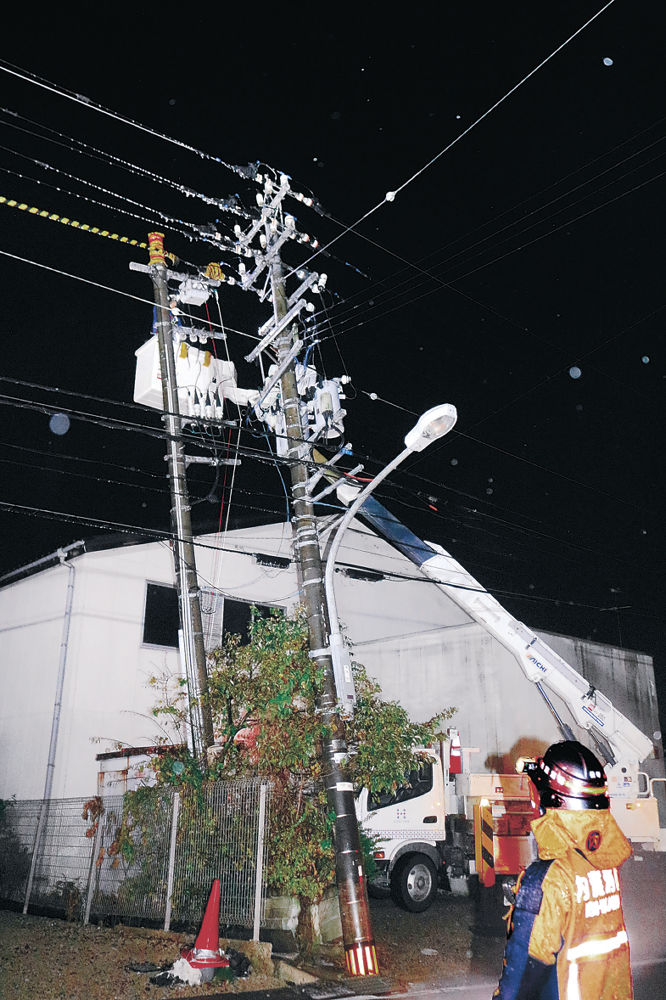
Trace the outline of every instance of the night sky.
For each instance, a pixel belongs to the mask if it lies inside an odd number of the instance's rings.
[[[603,4],[586,2],[422,5],[395,15],[379,5],[207,8],[203,14],[122,13],[94,24],[51,13],[38,22],[15,13],[0,43],[0,195],[141,241],[157,227],[185,269],[219,259],[210,243],[183,235],[208,224],[227,234],[236,218],[176,189],[178,184],[215,199],[235,195],[250,209],[258,187],[224,166],[258,161],[290,175],[293,187],[317,198],[325,215],[290,201],[299,229],[332,246],[308,265],[328,274],[328,288],[314,317],[321,342],[310,358],[326,376],[350,375],[346,437],[370,476],[396,455],[417,414],[438,402],[454,402],[460,414],[455,432],[412,460],[377,495],[417,533],[448,548],[510,611],[529,625],[642,650],[654,656],[664,704],[662,465],[664,152],[663,16],[656,5],[617,1],[549,59]],[[133,407],[134,352],[151,334],[150,278],[128,270],[132,259],[147,263],[147,253],[0,204],[3,293],[2,428],[0,432],[2,572],[30,562],[74,540],[104,533],[112,524],[169,531],[163,443],[136,427],[159,429],[159,414]],[[230,497],[230,477],[199,466],[189,476],[197,526],[215,527],[231,502],[231,524],[283,518],[286,504],[280,477],[256,425],[240,439],[265,460],[244,457]],[[270,313],[253,294],[223,285],[219,296],[226,328],[253,334]],[[243,387],[259,387],[259,371],[242,360],[253,342],[230,331],[227,344]],[[121,121],[119,115],[209,155],[203,156]],[[52,410],[71,413],[66,434],[53,433]],[[306,248],[290,245],[284,259],[291,268],[307,259]],[[55,93],[49,84],[106,108],[109,115]],[[7,69],[48,80],[42,87]],[[347,228],[376,207],[353,233]]]

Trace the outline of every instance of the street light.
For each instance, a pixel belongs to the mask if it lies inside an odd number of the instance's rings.
[[[453,404],[446,403],[434,407],[425,412],[404,438],[405,447],[358,495],[347,511],[339,524],[327,556],[325,575],[325,589],[330,625],[329,645],[338,697],[342,711],[349,714],[356,700],[350,662],[339,623],[333,581],[337,557],[344,532],[370,493],[412,453],[422,451],[430,444],[446,435],[457,422],[457,410]]]

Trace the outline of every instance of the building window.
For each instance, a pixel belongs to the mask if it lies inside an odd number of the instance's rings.
[[[275,609],[269,605],[253,604],[225,597],[223,607],[223,635],[234,634],[240,635],[242,644],[248,643],[250,639],[250,626],[252,609],[256,608],[255,612],[267,617]]]
[[[147,583],[146,594],[143,633],[143,644],[178,649],[179,616],[177,588],[159,584]]]

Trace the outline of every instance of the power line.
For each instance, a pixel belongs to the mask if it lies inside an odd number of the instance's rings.
[[[393,191],[388,191],[384,198],[350,225],[341,233],[314,253],[300,266],[305,266],[349,232],[353,230],[381,207],[386,204],[394,201],[396,196],[444,155],[474,128],[504,102],[592,23],[607,9],[611,6],[614,0],[608,0],[608,2],[544,59],[471,124],[405,181]]]
[[[4,250],[0,250],[1,255],[32,266],[45,270],[63,277],[72,279],[102,290],[110,292],[143,304],[154,306],[153,301],[83,277],[21,256]],[[225,328],[230,332],[256,341],[260,338],[255,334],[251,334],[228,326]],[[199,318],[181,310],[179,316],[196,321]],[[212,326],[216,329],[220,329],[219,325],[212,321]],[[0,204],[4,203],[0,197]],[[140,246],[145,246],[145,244],[136,244]]]
[[[218,164],[242,176],[246,176],[243,169],[227,163],[219,157],[207,153],[182,141],[150,128],[107,108],[85,96],[65,89],[30,71],[24,70],[5,60],[0,59],[0,70],[76,103],[105,116],[174,145],[205,159]]]
[[[414,269],[437,280],[430,270],[422,270],[424,264],[437,254],[457,244],[501,219],[556,187],[585,169],[648,132],[665,119],[661,118],[655,122],[561,177],[545,187],[477,226],[472,230],[459,236],[429,253],[415,263],[404,260],[405,267],[371,284],[369,288],[365,288],[343,299],[333,307],[337,312],[360,298],[377,297],[376,289],[390,281],[392,290],[406,283],[408,278],[396,285],[396,278]],[[613,164],[604,171],[584,183],[590,183],[608,171],[614,169],[633,157],[662,141],[664,137],[660,135],[659,139],[633,154]],[[393,255],[385,246],[361,233],[356,233],[365,241],[388,254]],[[498,235],[504,229],[494,231],[460,252],[461,255],[469,249]],[[543,210],[549,202],[534,209],[525,216],[510,225],[516,225],[531,215]],[[342,227],[346,225],[327,213],[327,217]],[[557,200],[567,196],[574,188],[559,196]],[[484,308],[489,308],[484,303],[478,302]],[[437,263],[446,263],[447,259]]]
[[[153,541],[174,541],[174,533],[105,519],[89,517],[35,506],[14,504],[0,499],[0,509],[35,517],[42,517],[51,520],[88,526],[140,538],[144,544]],[[534,601],[549,602],[570,607],[578,607],[602,612],[603,608],[568,600],[525,594],[497,589],[477,588],[452,583],[445,585],[452,589],[469,590],[517,599],[526,599]],[[395,580],[410,582],[428,583],[432,586],[439,586],[435,581],[389,571],[385,575]],[[198,548],[219,551],[221,547],[195,539],[193,544]],[[368,569],[367,565],[360,565],[341,563],[340,567],[363,571]],[[655,616],[632,609],[632,614],[661,620]],[[238,554],[239,548],[225,547],[222,551]]]
[[[513,229],[512,237],[523,235],[536,225],[543,225],[561,212],[569,209],[580,202],[571,202],[556,213],[550,214],[529,227],[523,226],[527,219],[543,211],[550,206],[567,197],[625,163],[663,141],[664,135],[652,143],[602,171],[598,174],[546,203],[534,209],[525,216],[508,224],[502,228],[488,234],[450,257],[430,265],[428,270],[393,253],[371,239],[372,244],[403,261],[408,265],[400,274],[410,270],[415,270],[423,276],[421,281],[406,278],[402,281],[397,283],[393,280],[395,275],[389,279],[385,279],[351,297],[333,306],[332,310],[333,316],[326,316],[330,330],[333,323],[339,325],[346,322],[346,317],[366,316],[371,310],[367,308],[359,313],[359,309],[363,310],[364,303],[369,305],[368,299],[380,298],[384,303],[401,298],[405,291],[412,293],[415,287],[422,285],[428,280],[434,281],[443,287],[462,295],[493,314],[524,331],[525,327],[520,327],[516,322],[479,300],[467,295],[456,288],[452,283],[461,279],[456,278],[444,279],[435,274],[432,268],[450,264],[466,255],[471,251],[507,231]],[[374,292],[373,287],[380,286],[388,280],[392,280],[391,287],[383,292]],[[408,298],[402,301],[401,306],[406,306],[422,296]],[[655,157],[643,164],[633,169],[641,169],[660,157]],[[620,177],[610,183],[617,183],[633,171],[629,171]],[[357,304],[352,304],[361,294],[365,300]],[[589,193],[586,197],[591,197],[604,187]],[[433,251],[425,260],[433,256],[440,251]],[[463,236],[449,245],[466,238]],[[524,228],[516,231],[520,225]],[[501,215],[514,210],[511,209]]]

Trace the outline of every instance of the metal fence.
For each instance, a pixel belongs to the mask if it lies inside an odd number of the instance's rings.
[[[94,799],[5,802],[0,817],[0,899],[28,908],[53,910],[71,919],[117,918],[171,927],[199,925],[214,878],[221,878],[220,922],[227,926],[251,927],[257,939],[265,900],[265,863],[271,787],[258,778],[212,784],[199,792],[149,789],[132,794]]]

